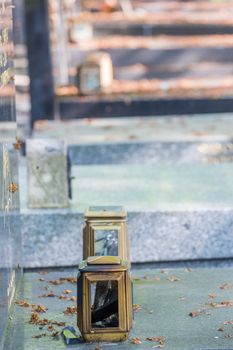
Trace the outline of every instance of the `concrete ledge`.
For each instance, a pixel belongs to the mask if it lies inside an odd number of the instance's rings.
[[[168,261],[222,258],[233,257],[233,210],[225,210],[223,211],[203,211],[161,212],[130,212],[128,215],[128,220],[131,248],[132,262]],[[67,211],[59,211],[51,213],[42,211],[35,214],[31,213],[22,215],[22,224],[24,250],[23,253],[25,267],[69,266],[77,265],[82,258],[82,238],[83,215],[78,213],[74,213]]]

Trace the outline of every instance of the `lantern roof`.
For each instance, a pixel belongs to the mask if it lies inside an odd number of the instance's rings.
[[[85,213],[85,218],[86,220],[91,219],[103,219],[112,218],[125,219],[127,215],[127,213],[122,206],[92,206],[88,208]]]
[[[128,269],[129,269],[129,265],[128,261],[124,260],[123,261],[120,257],[112,256],[95,256],[91,257],[88,257],[88,259],[81,262],[79,266],[79,270],[82,272],[101,272],[106,271],[104,272],[120,271],[124,271]]]

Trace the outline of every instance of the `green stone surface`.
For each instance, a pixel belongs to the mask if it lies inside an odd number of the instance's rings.
[[[193,164],[192,166],[182,165],[169,165],[153,166],[147,165],[143,166],[137,165],[85,166],[74,166],[72,169],[72,174],[75,178],[72,183],[73,187],[73,199],[71,204],[74,209],[81,212],[87,208],[91,202],[92,205],[109,205],[122,204],[129,211],[138,211],[142,212],[146,211],[167,210],[188,210],[217,209],[232,208],[233,204],[233,164],[222,163],[224,164]]]
[[[61,122],[47,121],[39,122],[35,125],[34,138],[58,138],[65,139],[68,145],[87,144],[119,143],[124,142],[176,141],[195,141],[199,140],[220,141],[226,141],[232,138],[233,134],[233,114],[229,113],[223,114],[193,115],[188,116],[150,117],[142,117],[94,119],[86,118],[88,119]]]
[[[72,166],[72,173],[73,178],[72,183],[73,198],[70,202],[70,207],[71,211],[83,213],[90,205],[94,206],[103,205],[123,205],[127,211],[140,211],[140,212],[161,210],[172,211],[229,209],[233,208],[233,164],[229,163],[221,163],[217,164],[193,164],[189,166],[185,165],[168,165],[154,166],[146,165],[142,166],[138,165],[122,165]],[[20,170],[21,188],[21,203],[23,211],[27,211],[26,168],[23,164]]]
[[[134,284],[134,303],[141,305],[142,309],[135,312],[133,328],[130,335],[130,340],[124,343],[116,344],[99,344],[102,349],[150,349],[159,344],[146,341],[146,337],[156,337],[163,336],[165,340],[164,350],[233,349],[233,329],[231,324],[223,325],[227,321],[233,321],[233,306],[223,307],[214,307],[209,304],[233,300],[232,294],[233,288],[233,270],[229,268],[221,269],[196,269],[192,270],[180,269],[163,270],[148,268],[146,269],[133,270]],[[58,296],[66,289],[72,290],[72,295],[76,295],[76,285],[71,283],[55,286],[47,282],[62,277],[76,277],[77,269],[69,269],[65,270],[53,271],[44,276],[34,272],[27,272],[24,276],[24,285],[22,295],[18,299],[24,299],[32,303],[45,305],[49,310],[40,317],[65,322],[76,327],[76,315],[67,316],[63,313],[68,306],[75,305],[75,302],[60,300],[56,297],[52,298],[38,297],[52,290]],[[13,317],[10,322],[9,331],[13,328],[14,332],[6,345],[6,350],[48,350],[67,349],[61,337],[53,339],[45,326],[42,330],[37,326],[28,324],[31,312],[31,308],[23,308],[16,305]],[[70,347],[74,349],[95,349],[97,344],[83,344]],[[129,342],[133,337],[139,337],[142,342],[139,346]],[[44,333],[48,335],[39,339],[32,337]],[[193,311],[198,312],[197,318],[188,315]],[[207,295],[216,293],[216,298],[212,299]],[[223,290],[219,287],[228,282]],[[224,331],[218,331],[219,327],[223,327]],[[61,327],[54,327],[61,332]],[[46,281],[38,281],[41,277]]]

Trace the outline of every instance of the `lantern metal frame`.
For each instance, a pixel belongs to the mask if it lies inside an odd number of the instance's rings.
[[[95,207],[100,210],[95,211],[91,208],[85,212],[85,218],[86,224],[83,231],[83,258],[84,260],[91,256],[96,256],[95,241],[95,232],[100,230],[103,231],[117,231],[118,241],[118,254],[115,256],[119,256],[123,260],[130,261],[129,242],[127,225],[126,220],[127,216],[127,212],[121,207],[106,207],[106,210],[102,207]]]
[[[102,257],[90,257],[85,261],[82,262],[79,267],[78,282],[78,306],[77,308],[78,326],[85,341],[123,341],[127,339],[129,332],[132,327],[132,283],[129,271],[129,266],[127,261],[123,261],[118,257],[111,257],[106,256]],[[97,328],[93,327],[91,319],[91,284],[99,282],[100,281],[117,281],[118,295],[118,327],[113,327]]]

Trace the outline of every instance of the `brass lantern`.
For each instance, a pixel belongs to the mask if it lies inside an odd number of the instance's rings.
[[[90,95],[98,93],[104,93],[111,92],[113,80],[113,67],[111,57],[108,53],[104,52],[96,52],[90,54],[86,59],[84,63],[78,67],[77,72],[77,79],[79,94],[84,95]]]
[[[132,287],[128,263],[122,260],[118,257],[90,257],[79,265],[78,284],[78,295],[77,316],[78,325],[84,341],[123,341],[127,339],[130,330],[132,326]]]
[[[84,260],[91,256],[119,256],[123,260],[130,261],[129,252],[128,232],[126,223],[127,213],[121,206],[108,206],[106,207],[100,206],[90,207],[85,214],[85,220],[86,222],[83,233],[83,258]]]

